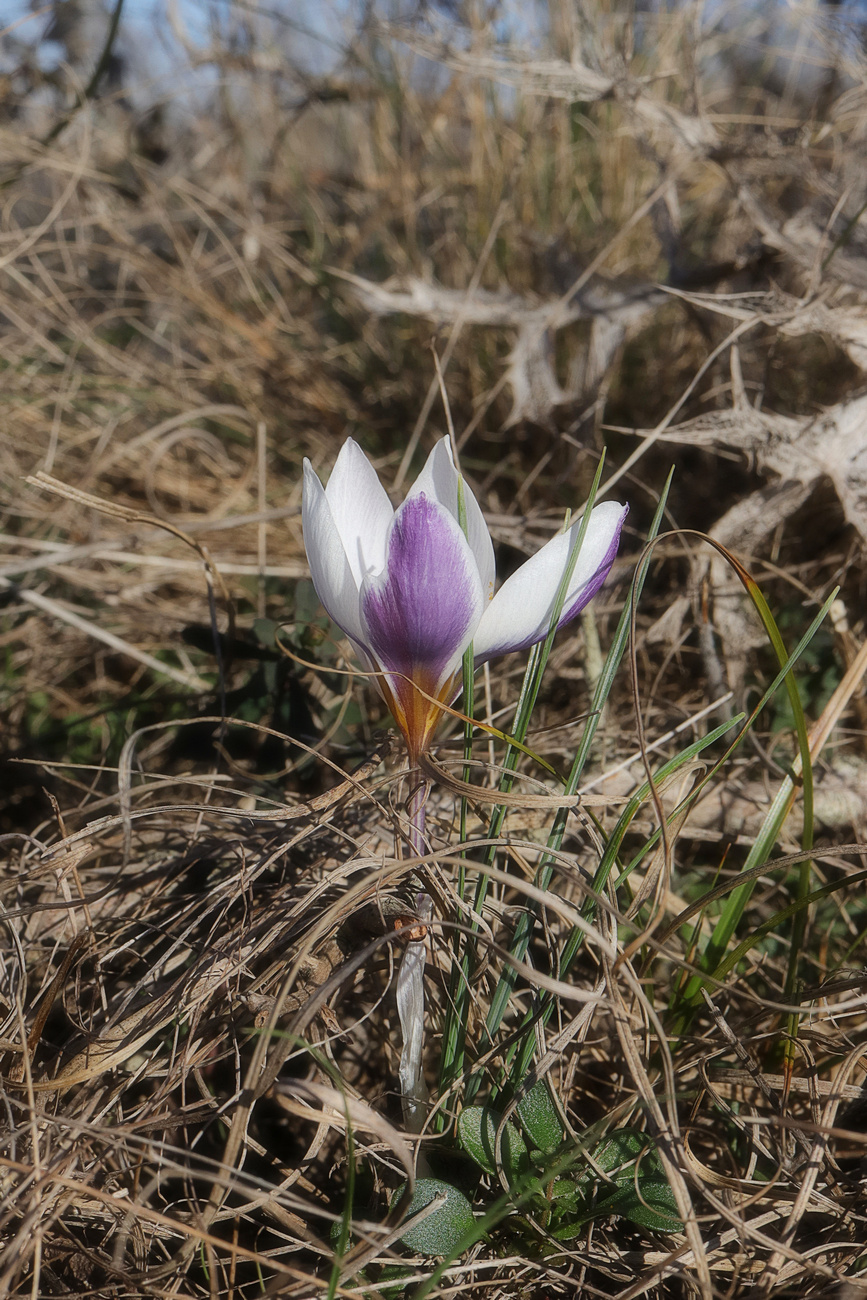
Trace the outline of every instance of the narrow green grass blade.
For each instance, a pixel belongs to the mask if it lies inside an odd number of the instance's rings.
[[[462,665],[463,707],[467,720],[464,725],[464,757],[463,780],[468,783],[472,777],[470,765],[472,757],[474,698],[474,658],[472,642],[465,651]],[[464,535],[468,537],[468,530],[463,477],[458,475],[458,520]],[[466,797],[462,796],[460,803],[460,832],[461,842],[465,844],[467,837],[467,818],[468,806]],[[465,871],[462,865],[459,871],[458,882],[458,894],[463,898],[465,887]]]
[[[618,862],[619,850],[633,820],[649,797],[650,783],[645,783],[631,796],[609,838],[586,900],[581,910],[582,918],[592,923],[596,914],[598,903],[612,870]],[[556,998],[546,993],[541,997],[537,1009],[525,1017],[522,1026],[524,1033],[515,1046],[504,1054],[505,1067],[504,1074],[508,1079],[510,1089],[519,1086],[532,1062],[535,1051],[535,1026],[537,1019],[546,1024],[556,1004]],[[655,774],[654,781],[663,781],[719,739],[740,721],[740,716],[725,722],[675,756]],[[558,973],[560,979],[566,978],[586,937],[584,929],[575,926],[562,949]],[[618,883],[625,878],[625,872],[621,872]],[[638,859],[646,853],[646,845]],[[688,798],[695,798],[695,791]],[[677,808],[671,816],[677,815]]]
[[[779,929],[788,921],[798,916],[815,903],[833,895],[837,891],[847,889],[867,880],[867,871],[861,871],[826,884],[797,898],[785,908],[780,910],[759,926],[746,938],[724,957],[716,969],[713,977],[716,982],[722,982],[728,974],[738,963],[765,936]],[[783,996],[785,1001],[796,1000],[795,996],[787,993]]]
[[[632,612],[640,597],[650,564],[651,553],[646,549],[634,576],[629,600],[625,603],[595,691],[589,716],[565,785],[565,793],[572,796],[576,791],[618,669],[628,643]],[[507,966],[501,974],[486,1020],[486,1030],[490,1043],[499,1027],[516,983],[517,975],[512,966]],[[519,918],[510,948],[511,954],[522,960],[527,950],[535,916],[535,909],[530,909]],[[662,493],[649,530],[647,547],[656,539],[664,516],[665,507],[673,476],[673,469],[669,475]],[[556,812],[546,848],[559,852],[567,823],[568,811],[564,809]],[[553,859],[546,856],[541,860],[534,882],[540,888],[547,889],[551,880]],[[515,1086],[519,1085],[522,1071],[510,1082]]]
[[[603,710],[628,643],[632,611],[638,604],[649,569],[651,556],[647,548],[657,537],[661,526],[674,472],[672,468],[664,487],[648,533],[644,559],[640,561],[634,576],[629,598],[625,603],[595,691],[588,718],[566,782],[565,793],[570,796],[576,792],[601,720]],[[556,814],[548,846],[558,851],[567,824],[568,812],[563,810]]]
[[[523,747],[570,582],[587,530],[605,459],[604,454],[600,460],[582,517],[557,592],[545,641],[533,648],[524,677],[516,711],[513,734]],[[452,995],[449,1014],[449,1037],[445,1040],[441,1066],[441,1086],[446,1086],[463,1071],[466,1036],[466,1019],[469,1003],[472,972],[476,961],[475,946],[468,937],[456,985],[449,984]],[[502,766],[503,770],[498,788],[505,793],[511,790],[520,752],[517,746],[508,743]],[[496,840],[501,834],[507,810],[504,805],[495,805],[490,819],[487,839]],[[473,904],[474,912],[480,913],[487,895],[488,879],[486,873],[480,872]],[[497,848],[492,844],[485,857],[486,865],[492,865],[496,858]],[[466,1103],[471,1101],[479,1081],[470,1080]],[[459,1027],[455,1031],[452,1021]]]
[[[462,1069],[462,1050],[467,1027],[462,1022],[466,1012],[465,963],[462,958],[466,948],[465,939],[460,931],[455,931],[452,943],[452,956],[448,987],[448,994],[441,1041],[441,1086],[448,1083]],[[474,698],[474,657],[472,643],[466,650],[463,660],[463,709],[467,719],[464,725],[464,757],[463,780],[468,783],[472,776],[472,761]],[[466,853],[462,850],[456,885],[459,898],[465,899],[467,884]],[[458,514],[460,527],[467,534],[466,511],[462,477],[458,478]],[[462,844],[466,844],[468,837],[467,823],[468,805],[466,796],[462,796],[460,802],[460,835]],[[445,1121],[439,1112],[436,1125],[441,1129]]]
[[[823,620],[836,596],[836,590],[827,600],[791,655],[787,654],[783,641],[761,593],[755,602],[781,664],[781,670],[774,682],[785,681],[796,722],[804,793],[804,829],[806,847],[812,842],[813,808],[812,767],[805,719],[792,669],[794,664]],[[719,966],[755,887],[755,880],[750,880],[739,886],[735,886],[724,907],[706,947],[696,963],[716,979]],[[743,871],[747,872],[767,861],[794,802],[799,782],[793,774],[787,774],[783,779],[744,864]],[[703,979],[694,974],[676,996],[672,1009],[677,1017],[676,1032],[683,1032],[688,1025],[692,1009],[699,1004]],[[799,874],[799,896],[805,896],[809,888],[809,865],[808,861]],[[750,578],[751,588],[756,586]]]
[[[746,723],[723,755],[672,816],[681,813],[699,798],[705,786],[727,761],[746,736],[753,721],[781,684],[788,679],[793,667],[821,624],[836,594],[832,593],[791,654],[787,656],[780,638],[783,655],[780,670]],[[646,783],[624,810],[607,845],[593,881],[593,893],[599,895],[606,885],[628,827],[649,794],[649,787]],[[511,1085],[517,1086],[532,1061],[535,1048],[535,1020],[540,1012],[525,1017],[526,1033],[523,1043],[508,1054],[506,1071]],[[742,714],[716,729],[706,738],[686,750],[656,774],[655,781],[664,780],[681,766],[743,720]],[[560,977],[564,978],[584,940],[584,932],[578,928],[568,939],[561,956]],[[661,831],[657,830],[618,877],[618,885],[623,882],[661,837]],[[597,907],[591,898],[582,910],[583,919],[592,920]],[[504,973],[503,982],[511,979],[512,988],[516,979],[512,969]],[[535,882],[546,888],[548,881],[541,870]],[[498,989],[503,1013],[508,1002]],[[546,1021],[551,1009],[545,1010],[546,1000],[542,999],[543,1015]],[[533,919],[528,916],[526,930],[528,939]],[[565,817],[558,813],[558,819],[565,823]],[[508,1062],[513,1056],[514,1063],[510,1068]],[[628,635],[628,626],[624,625],[624,633]]]
[[[342,1261],[350,1246],[354,1204],[356,1167],[354,1133],[350,1114],[347,1106],[346,1115],[346,1184],[343,1214],[341,1218],[338,1238],[334,1248],[334,1257],[327,1292],[327,1300],[334,1300],[339,1287]]]

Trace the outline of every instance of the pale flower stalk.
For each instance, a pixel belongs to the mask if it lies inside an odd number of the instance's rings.
[[[305,459],[302,510],[304,538],[314,586],[328,615],[345,633],[382,694],[404,736],[413,764],[428,750],[444,712],[461,690],[463,656],[472,643],[476,667],[504,653],[529,647],[547,635],[580,520],[548,542],[496,590],[493,542],[478,503],[466,483],[462,483],[463,522],[459,510],[459,478],[447,437],[438,441],[403,504],[395,511],[370,462],[352,438],[345,442],[325,488]],[[615,558],[627,507],[606,501],[593,508],[557,622],[561,627],[584,609],[605,581]]]

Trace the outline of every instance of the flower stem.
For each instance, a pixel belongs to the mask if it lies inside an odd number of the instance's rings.
[[[396,982],[396,998],[403,1040],[399,1076],[404,1123],[409,1132],[421,1133],[427,1116],[428,1093],[424,1079],[422,1066],[425,1015],[424,976],[426,957],[425,939],[408,941]],[[412,791],[408,804],[410,845],[415,856],[423,857],[428,850],[425,834],[425,816],[430,784],[422,780]],[[432,914],[432,900],[425,891],[419,890],[415,897],[415,911],[421,923],[428,923]]]
[[[424,856],[428,849],[425,833],[426,819],[426,808],[431,786],[428,781],[422,780],[412,790],[408,803],[409,827],[409,840],[414,854],[420,857]]]

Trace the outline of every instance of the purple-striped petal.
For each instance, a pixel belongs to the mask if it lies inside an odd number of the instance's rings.
[[[459,475],[454,465],[449,437],[442,437],[431,452],[407,499],[423,494],[437,501],[447,509],[454,519],[460,523],[458,496]],[[484,599],[488,601],[493,597],[495,578],[495,563],[494,550],[489,531],[480,507],[468,484],[463,481],[463,495],[467,539],[478,566]]]
[[[476,562],[458,523],[444,507],[424,494],[411,496],[396,512],[388,540],[386,566],[382,574],[368,577],[362,585],[361,608],[365,642],[388,676],[386,696],[414,757],[426,749],[441,712],[428,697],[441,702],[452,690],[452,681],[480,618],[484,601]]]
[[[477,664],[507,652],[525,648],[543,639],[548,631],[558,591],[575,537],[579,521],[565,533],[555,536],[540,551],[525,562],[506,582],[485,610],[473,639],[473,648]],[[594,507],[557,624],[561,626],[577,615],[590,601],[605,581],[617,552],[621,530],[628,508],[612,502]]]

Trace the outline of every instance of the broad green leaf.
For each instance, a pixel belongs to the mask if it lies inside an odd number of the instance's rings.
[[[662,1232],[676,1231],[682,1226],[673,1195],[660,1160],[647,1135],[637,1130],[625,1128],[611,1133],[590,1153],[596,1165],[612,1179],[613,1185],[596,1180],[590,1170],[577,1181],[576,1187],[586,1202],[573,1222],[555,1229],[553,1234],[558,1240],[567,1241],[578,1235],[590,1219],[619,1215],[644,1228]],[[596,1183],[596,1199],[590,1202],[590,1191]]]
[[[294,594],[294,617],[297,624],[304,625],[312,623],[319,613],[319,600],[312,582],[306,579],[302,579],[296,583]]]
[[[383,1266],[376,1283],[376,1291],[371,1293],[382,1297],[382,1300],[401,1300],[405,1294],[408,1283],[412,1277],[414,1270],[405,1264],[389,1264]]]
[[[562,1143],[563,1135],[562,1121],[544,1080],[540,1080],[519,1100],[516,1109],[521,1122],[532,1142],[541,1152],[550,1153],[558,1149]]]
[[[669,1232],[680,1230],[682,1225],[670,1187],[661,1166],[657,1161],[656,1169],[646,1172],[640,1165],[637,1177],[630,1171],[631,1177],[627,1180],[618,1176],[619,1189],[597,1206],[602,1213],[621,1216],[640,1226],[654,1231]]]
[[[407,1219],[417,1214],[437,1198],[444,1198],[442,1205],[421,1222],[410,1226],[400,1239],[404,1246],[417,1253],[431,1256],[452,1255],[462,1238],[473,1228],[475,1221],[470,1203],[459,1189],[439,1179],[425,1178],[417,1181],[406,1215]],[[406,1185],[402,1183],[392,1198],[393,1205],[403,1196]]]
[[[644,1152],[648,1152],[648,1157],[653,1153],[647,1150],[652,1144],[645,1133],[631,1128],[624,1128],[610,1132],[590,1153],[595,1164],[607,1174],[611,1174],[640,1157]]]
[[[273,620],[264,618],[256,618],[253,623],[253,632],[260,645],[273,649],[277,648],[277,634],[281,625]]]
[[[567,1212],[575,1212],[581,1194],[580,1189],[571,1178],[562,1177],[556,1179],[550,1189],[549,1196],[551,1207],[554,1213],[560,1218]]]
[[[579,1214],[585,1209],[589,1189],[581,1189],[571,1177],[557,1177],[534,1191],[527,1203],[530,1212],[540,1220],[548,1230],[566,1224],[574,1225]]]
[[[498,1112],[488,1107],[468,1107],[462,1111],[458,1121],[457,1130],[458,1139],[462,1147],[485,1172],[492,1174],[497,1173],[496,1150],[496,1137],[502,1118]],[[530,1159],[528,1149],[523,1137],[515,1125],[508,1120],[501,1133],[500,1146],[500,1161],[510,1183],[530,1169]]]

